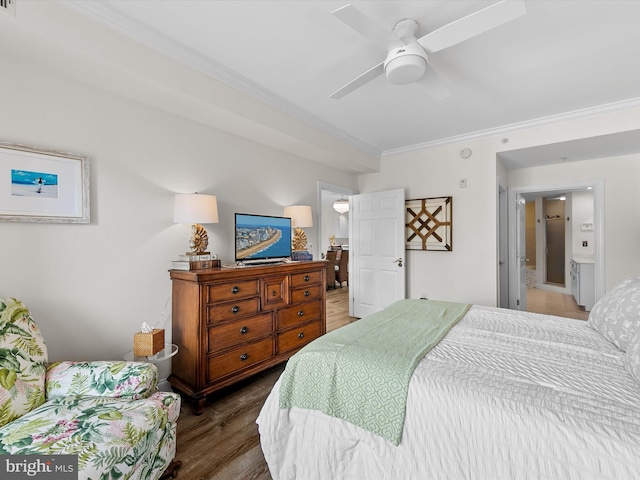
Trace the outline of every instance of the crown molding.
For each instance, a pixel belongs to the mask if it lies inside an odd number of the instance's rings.
[[[383,151],[380,158],[384,158],[430,148],[471,141],[517,131],[538,127],[551,125],[573,121],[604,114],[613,113],[634,109],[640,107],[640,98],[634,98],[625,100],[548,116],[487,129],[449,137],[404,147]]]
[[[374,148],[336,128],[295,105],[291,102],[212,59],[154,29],[142,24],[136,20],[118,12],[108,5],[97,0],[85,0],[80,2],[68,0],[57,0],[58,3],[74,11],[99,22],[138,42],[215,79],[220,81],[241,92],[257,99],[272,107],[301,121],[376,158],[381,158],[381,151]]]

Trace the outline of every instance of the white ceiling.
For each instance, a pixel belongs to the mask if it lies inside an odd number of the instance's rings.
[[[385,58],[385,52],[332,16],[330,12],[346,4],[347,0],[300,1],[204,0],[161,1],[157,0],[65,0],[60,3],[209,74],[372,155],[377,156],[481,132],[489,132],[543,118],[619,104],[621,108],[640,99],[640,1],[554,1],[526,0],[527,14],[493,30],[430,56],[429,60],[453,93],[442,102],[432,100],[423,84],[391,85],[381,76],[338,101],[328,95]],[[480,0],[464,1],[442,0],[403,1],[357,0],[350,3],[389,31],[399,19],[411,17],[420,23],[419,36],[496,2]],[[633,149],[640,152],[640,139],[633,137]],[[545,156],[568,156],[561,152],[545,152]],[[514,162],[522,162],[522,154],[514,154]]]

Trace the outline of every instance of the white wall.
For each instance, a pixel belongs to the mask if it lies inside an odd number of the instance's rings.
[[[382,159],[380,173],[361,176],[359,180],[359,191],[364,193],[404,187],[406,199],[447,196],[453,196],[453,219],[452,252],[407,250],[407,297],[414,298],[425,296],[430,299],[495,305],[497,296],[496,247],[496,176],[495,141],[484,140],[474,142],[437,147]],[[474,152],[469,159],[460,158],[459,151],[465,147],[470,147]],[[467,179],[467,188],[460,188],[460,179]]]
[[[594,256],[594,247],[595,237],[594,230],[583,230],[582,225],[586,223],[593,225],[594,219],[594,196],[591,190],[571,192],[572,218],[572,245],[570,250],[573,255],[586,256]],[[586,240],[587,246],[582,245]]]
[[[0,140],[80,153],[89,157],[91,172],[91,225],[71,225],[0,222],[0,294],[20,298],[30,307],[46,338],[50,359],[119,359],[132,348],[133,335],[143,321],[153,324],[158,320],[170,293],[169,262],[188,249],[189,226],[172,224],[174,193],[199,192],[217,195],[220,223],[208,226],[211,252],[220,254],[224,263],[233,260],[233,232],[234,212],[282,215],[284,205],[309,204],[316,211],[318,180],[356,187],[355,177],[165,112],[57,76],[26,61],[0,54],[3,75],[0,93]],[[308,238],[315,238],[315,227],[307,230]]]
[[[506,172],[496,157],[500,152],[601,135],[640,128],[640,110],[636,109],[574,120],[556,124],[511,131],[503,135],[456,142],[384,157],[381,162],[381,172],[359,176],[359,192],[364,193],[404,187],[407,199],[453,195],[453,252],[407,251],[407,296],[412,299],[425,295],[429,298],[492,305],[497,305],[497,175],[507,187],[556,185],[569,181],[605,179],[605,286],[607,291],[628,276],[639,274],[640,247],[640,155],[600,159]],[[458,153],[467,146],[474,152],[470,158],[462,159]],[[467,179],[467,188],[459,188],[460,179]]]

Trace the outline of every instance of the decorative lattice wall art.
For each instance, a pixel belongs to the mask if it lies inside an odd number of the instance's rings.
[[[406,210],[406,249],[415,250],[452,251],[452,196],[447,197],[441,197],[407,200],[405,204]]]

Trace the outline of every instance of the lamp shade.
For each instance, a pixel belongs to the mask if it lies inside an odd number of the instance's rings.
[[[174,223],[218,223],[217,197],[213,195],[196,194],[176,194],[174,204]]]
[[[284,217],[288,217],[291,218],[292,226],[301,228],[312,227],[313,225],[312,211],[310,206],[298,205],[288,206],[284,208]]]

